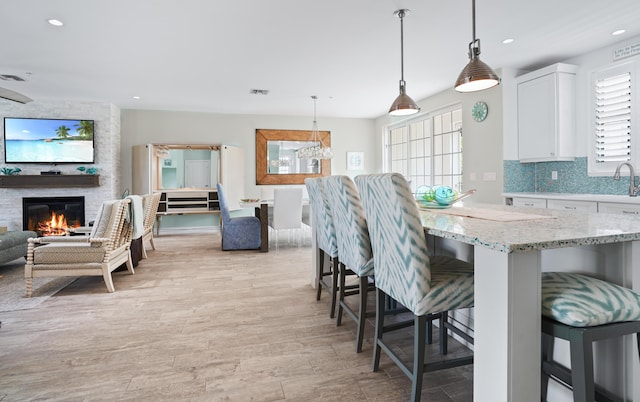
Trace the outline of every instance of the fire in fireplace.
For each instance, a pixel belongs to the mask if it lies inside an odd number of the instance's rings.
[[[23,198],[23,229],[35,231],[40,236],[47,236],[64,235],[67,228],[73,228],[85,225],[84,196],[78,196],[76,197],[37,197]]]

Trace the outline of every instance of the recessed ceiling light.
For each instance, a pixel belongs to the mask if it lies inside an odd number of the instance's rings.
[[[502,43],[505,44],[509,44],[514,42],[514,39],[512,38],[509,38],[502,40]]]
[[[138,100],[142,98],[139,96],[133,96],[133,100],[134,99]]]
[[[626,30],[624,29],[618,29],[620,30],[616,30],[611,33],[611,35],[617,36],[615,35],[620,35],[626,32]]]
[[[49,19],[48,22],[50,24],[54,26],[55,26],[59,27],[65,25],[60,20],[54,19]]]

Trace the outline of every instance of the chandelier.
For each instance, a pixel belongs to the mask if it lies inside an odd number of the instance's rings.
[[[311,96],[314,102],[314,115],[311,134],[310,138],[305,145],[297,150],[297,157],[300,159],[331,159],[333,156],[333,151],[323,143],[319,132],[316,117],[316,106],[317,96]]]

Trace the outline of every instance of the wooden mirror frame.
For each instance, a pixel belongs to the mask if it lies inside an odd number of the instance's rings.
[[[312,134],[311,130],[284,130],[256,129],[256,185],[267,185],[300,184],[304,184],[304,179],[309,178],[325,177],[331,175],[331,159],[321,159],[320,174],[268,174],[267,165],[267,141],[308,141]],[[325,146],[330,147],[331,145],[330,131],[318,131],[320,137]]]

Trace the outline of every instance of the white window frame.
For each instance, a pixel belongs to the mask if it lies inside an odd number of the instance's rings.
[[[457,185],[453,185],[456,190],[461,191],[463,184],[463,156],[462,133],[462,106],[459,102],[436,110],[431,112],[418,115],[411,118],[396,122],[385,127],[384,132],[384,143],[385,147],[384,164],[386,172],[398,172],[404,175],[408,175],[407,179],[411,181],[411,187],[414,192],[419,185],[438,185],[442,184],[449,185],[449,183],[436,182],[434,182],[434,177],[447,176],[453,176],[443,171],[440,175],[436,175],[435,163],[441,155],[434,156],[435,145],[436,137],[434,127],[435,126],[434,119],[444,114],[459,111],[459,126],[450,128],[452,129],[446,133],[458,133],[460,134],[457,145],[460,150],[458,163],[459,169],[459,174],[452,175],[457,177]],[[392,165],[392,156],[391,139],[392,131],[401,128],[405,128],[407,137],[407,148],[409,148],[412,141],[411,134],[411,126],[424,121],[428,121],[430,134],[430,144],[427,145],[425,153],[428,151],[431,157],[430,166],[424,170],[428,170],[428,176],[427,183],[418,182],[414,182],[411,178],[416,175],[421,176],[421,172],[417,172],[413,170],[416,163],[412,163],[412,160],[420,159],[420,153],[410,149],[403,149],[406,159],[406,165],[401,169],[395,169]]]
[[[637,84],[638,70],[637,62],[632,60],[614,64],[605,68],[591,72],[590,89],[590,98],[588,113],[589,111],[590,121],[588,133],[588,176],[608,176],[613,175],[617,166],[622,162],[596,162],[596,109],[596,81],[619,75],[626,73],[630,73],[631,99],[631,128],[630,163],[636,167],[640,161],[640,126],[638,118],[638,111],[640,111],[640,96],[637,95],[640,90],[640,85]]]

